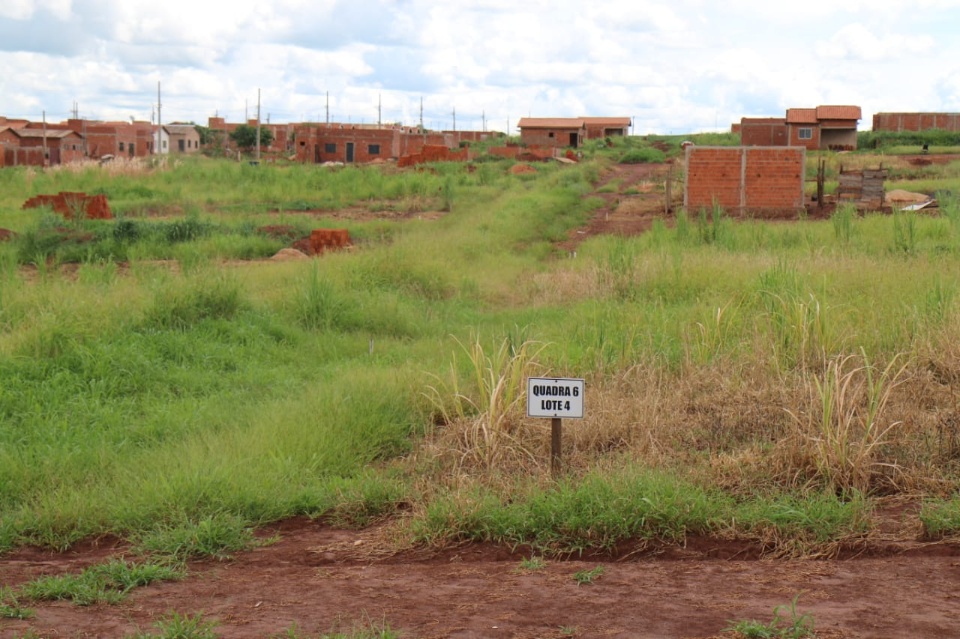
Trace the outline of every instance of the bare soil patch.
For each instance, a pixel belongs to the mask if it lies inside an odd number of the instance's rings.
[[[655,219],[669,219],[666,195],[666,183],[676,169],[673,163],[658,164],[616,164],[604,175],[591,196],[601,198],[605,204],[594,211],[592,219],[583,227],[572,231],[568,239],[559,246],[566,250],[574,250],[579,243],[592,236],[604,234],[631,236],[650,230]],[[670,210],[682,204],[683,186],[674,180],[671,187]],[[616,185],[615,190],[609,190],[608,185]]]
[[[757,560],[729,555],[736,544],[697,538],[686,546],[631,552],[626,547],[617,555],[551,560],[541,570],[522,570],[523,551],[480,544],[465,545],[440,551],[416,550],[392,552],[383,527],[356,532],[339,530],[302,517],[277,524],[262,534],[279,536],[279,541],[221,562],[192,562],[188,579],[136,589],[123,604],[80,607],[67,602],[33,604],[36,616],[28,620],[0,620],[0,638],[19,637],[31,631],[42,637],[119,637],[146,629],[172,611],[218,621],[218,632],[225,638],[277,636],[294,627],[302,635],[383,624],[412,638],[558,638],[562,637],[681,638],[733,637],[721,631],[733,621],[749,618],[768,623],[775,608],[799,596],[798,611],[813,615],[820,637],[878,639],[910,638],[943,639],[960,635],[960,615],[955,611],[960,594],[960,555],[954,545],[915,546],[911,552],[837,560]],[[88,542],[62,554],[26,548],[0,559],[0,583],[12,587],[42,575],[74,572],[124,552],[126,547],[112,538]],[[573,575],[603,565],[603,574],[587,584],[578,584]]]

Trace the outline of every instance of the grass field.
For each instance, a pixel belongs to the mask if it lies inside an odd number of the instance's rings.
[[[877,499],[898,494],[919,503],[927,536],[950,536],[960,528],[960,419],[956,407],[959,364],[960,208],[953,198],[960,170],[951,164],[897,181],[896,187],[944,192],[941,214],[858,215],[842,209],[832,220],[773,223],[681,214],[639,237],[592,237],[571,256],[554,248],[598,206],[591,196],[610,161],[639,143],[619,140],[611,150],[596,149],[578,166],[538,165],[536,175],[512,175],[501,161],[402,172],[380,167],[253,166],[202,159],[42,172],[17,169],[0,170],[0,225],[20,235],[0,248],[0,552],[31,543],[62,549],[90,535],[109,533],[128,538],[146,553],[215,555],[242,547],[249,528],[294,515],[328,518],[339,525],[361,526],[390,517],[410,543],[442,544],[465,539],[529,544],[555,554],[611,546],[626,538],[677,541],[692,533],[748,538],[787,555],[826,552],[835,544],[872,534]],[[549,473],[549,423],[525,418],[521,381],[531,373],[586,378],[586,418],[566,425],[563,476],[554,482]],[[256,232],[268,225],[349,228],[355,248],[308,261],[267,261],[285,242]],[[66,223],[49,212],[19,210],[25,198],[62,190],[107,194],[117,220]],[[340,220],[332,214],[347,209],[364,214]]]

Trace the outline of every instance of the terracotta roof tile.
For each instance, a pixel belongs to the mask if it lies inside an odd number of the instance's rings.
[[[631,126],[631,118],[627,117],[582,117],[581,119],[587,124],[623,126]]]
[[[20,137],[40,138],[45,137],[49,139],[55,139],[67,137],[71,135],[77,135],[79,138],[83,136],[70,130],[49,129],[45,132],[41,129],[23,128],[25,129],[10,129]]]
[[[786,122],[789,124],[817,124],[817,108],[792,108],[787,110],[786,115]]]
[[[836,120],[857,120],[861,119],[861,108],[858,106],[844,105],[821,105],[816,108],[816,117],[821,120],[827,119]]]
[[[583,118],[521,118],[517,124],[517,128],[583,128],[585,124]]]

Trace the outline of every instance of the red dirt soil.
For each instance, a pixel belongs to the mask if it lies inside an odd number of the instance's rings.
[[[121,604],[80,607],[68,602],[30,604],[36,616],[28,620],[0,620],[0,637],[11,639],[32,632],[41,637],[118,637],[155,630],[153,625],[174,611],[218,622],[217,631],[223,638],[276,637],[294,627],[301,638],[335,630],[348,631],[371,624],[386,626],[408,638],[536,638],[589,637],[698,639],[735,636],[721,631],[733,622],[745,619],[770,622],[775,607],[789,604],[798,594],[797,613],[812,615],[820,638],[941,639],[960,637],[960,549],[942,544],[914,545],[902,553],[837,560],[761,560],[736,558],[737,546],[721,541],[693,538],[685,548],[665,548],[608,556],[549,561],[543,570],[522,570],[522,553],[486,545],[467,545],[442,551],[391,552],[385,542],[390,532],[376,527],[361,532],[340,530],[300,517],[261,532],[280,540],[223,562],[192,562],[187,579],[137,589]],[[62,554],[26,548],[0,558],[0,584],[13,587],[42,575],[71,573],[123,553],[125,547],[107,539],[99,544],[88,543]],[[603,565],[603,573],[593,581],[579,586],[573,575]]]

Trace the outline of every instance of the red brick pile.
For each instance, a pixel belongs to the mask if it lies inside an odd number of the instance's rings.
[[[530,162],[539,161],[545,161],[559,156],[559,150],[554,148],[533,146],[524,147],[520,146],[509,145],[504,147],[493,147],[488,149],[488,153],[496,156]]]
[[[309,255],[318,255],[328,250],[338,250],[350,247],[351,245],[349,234],[347,229],[314,229],[309,237],[294,243],[293,247]]]
[[[464,162],[469,160],[469,149],[465,148],[457,150],[453,150],[441,145],[424,145],[421,151],[418,153],[399,157],[397,167],[408,167],[429,162]]]
[[[49,207],[67,219],[73,219],[74,215],[78,214],[87,219],[113,219],[105,194],[89,196],[81,192],[61,192],[55,195],[39,195],[29,199],[21,206],[24,210],[34,208]]]

